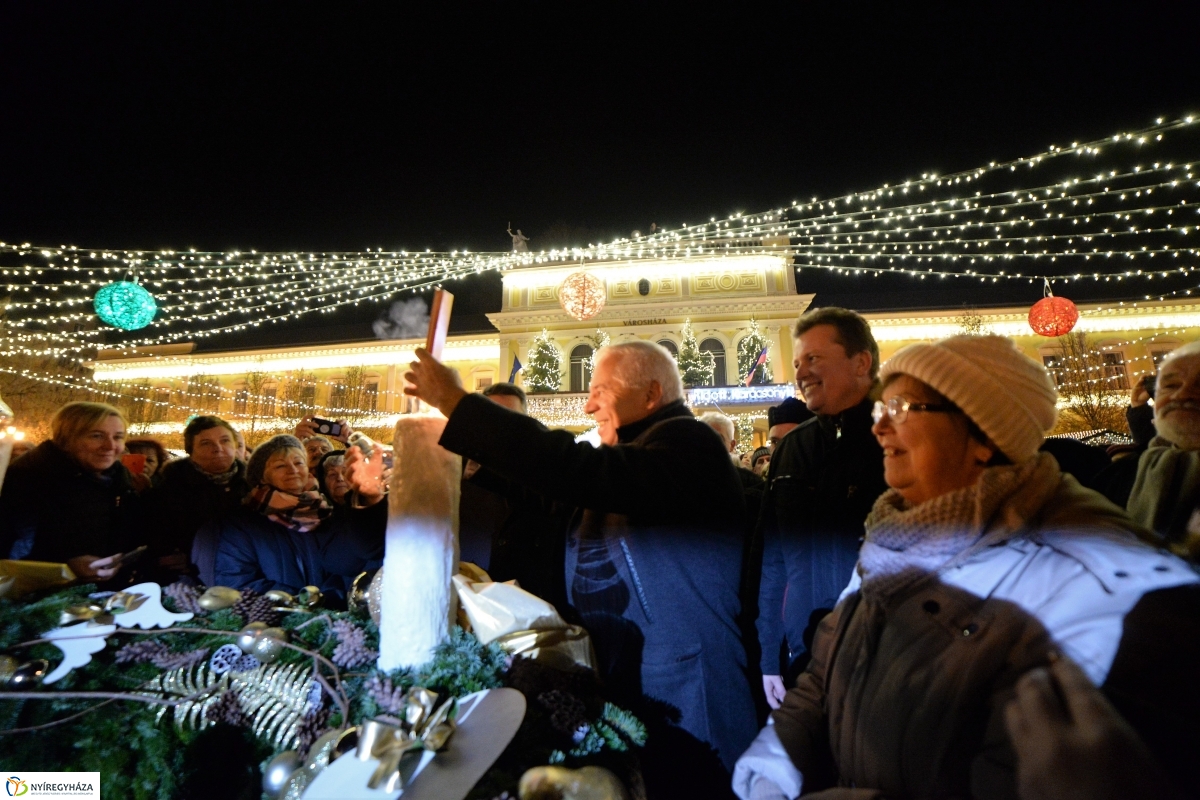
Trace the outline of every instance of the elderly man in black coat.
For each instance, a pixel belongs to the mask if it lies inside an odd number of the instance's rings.
[[[598,423],[602,446],[578,443],[569,431],[547,430],[539,423],[463,390],[458,374],[419,349],[405,391],[430,403],[449,418],[440,444],[550,499],[577,506],[567,539],[565,575],[570,604],[593,636],[602,675],[612,691],[642,713],[651,730],[643,765],[651,796],[719,796],[725,789],[720,780],[755,734],[755,714],[737,622],[743,516],[742,490],[725,447],[711,429],[695,419],[683,403],[681,382],[674,360],[663,347],[643,340],[609,345],[598,352],[586,410]]]

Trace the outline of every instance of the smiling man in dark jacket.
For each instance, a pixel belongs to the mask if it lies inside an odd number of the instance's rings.
[[[879,369],[879,350],[866,321],[855,312],[831,306],[805,313],[794,330],[796,381],[815,416],[786,434],[774,451],[757,531],[764,545],[758,620],[764,689],[769,703],[777,708],[786,691],[785,678],[803,666],[807,652],[805,638],[831,609],[853,574],[866,517],[877,497],[887,489],[883,476],[883,453],[871,431],[872,392]]]
[[[441,445],[551,499],[577,506],[567,541],[565,574],[570,604],[594,639],[602,677],[620,701],[632,704],[651,728],[643,764],[650,796],[719,796],[725,787],[716,782],[754,734],[755,717],[737,623],[743,517],[742,491],[725,447],[713,431],[695,419],[682,402],[682,387],[674,361],[663,347],[633,340],[599,350],[586,409],[598,424],[602,446],[577,443],[569,432],[547,430],[537,422],[463,390],[457,375],[420,349],[406,391],[433,405],[449,417]]]

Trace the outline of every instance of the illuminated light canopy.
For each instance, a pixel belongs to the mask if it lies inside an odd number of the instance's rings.
[[[1147,301],[1200,295],[1195,281],[1200,271],[1200,117],[1190,115],[1095,140],[1051,147],[1028,157],[997,161],[945,176],[931,173],[834,198],[804,200],[760,213],[740,213],[643,236],[542,252],[442,252],[370,249],[352,252],[232,252],[116,250],[0,243],[0,279],[5,291],[5,339],[0,356],[49,358],[83,365],[105,341],[105,329],[95,325],[91,307],[97,290],[134,272],[155,297],[157,314],[137,335],[120,337],[125,350],[199,339],[297,320],[351,306],[377,303],[488,270],[507,272],[506,290],[549,277],[539,269],[520,276],[521,267],[548,266],[563,277],[594,263],[620,264],[634,281],[646,277],[642,265],[657,261],[664,278],[675,272],[695,273],[695,261],[770,257],[803,271],[818,271],[847,278],[997,284],[1003,282],[1105,284]],[[1076,328],[1085,330],[1090,312]],[[1026,331],[1023,312],[1016,321]]]
[[[1065,335],[1073,330],[1079,319],[1079,311],[1073,302],[1066,298],[1049,295],[1033,305],[1029,313],[1028,319],[1030,327],[1040,335],[1051,338]]]
[[[136,330],[147,327],[153,320],[157,311],[157,306],[152,294],[135,282],[122,281],[109,284],[97,291],[94,300],[94,308],[98,317],[104,322],[112,326],[126,330]]]
[[[566,278],[559,287],[559,302],[570,317],[583,321],[595,317],[605,306],[607,295],[605,282],[583,271],[573,273]]]

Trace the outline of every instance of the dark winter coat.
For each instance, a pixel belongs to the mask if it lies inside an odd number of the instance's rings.
[[[460,482],[459,529],[460,560],[474,564],[492,574],[492,555],[508,511],[503,497],[495,493],[488,491],[464,477]]]
[[[126,468],[118,461],[99,476],[86,472],[65,452],[48,440],[9,467],[0,494],[0,553],[3,557],[60,563],[81,555],[104,557],[131,550],[137,543],[136,533],[140,524],[141,504]]]
[[[168,463],[161,472],[161,481],[145,495],[146,538],[156,556],[177,552],[190,554],[196,532],[207,523],[236,511],[251,488],[245,478],[245,464],[236,460],[237,472],[225,485],[217,484],[205,477],[192,461],[188,458]]]
[[[1109,466],[1099,473],[1091,487],[1105,495],[1109,500],[1122,507],[1127,506],[1137,475],[1140,456],[1146,451],[1149,443],[1157,434],[1153,422],[1154,408],[1147,403],[1140,406],[1129,406],[1125,412],[1131,435],[1135,443],[1135,447],[1114,457]]]
[[[578,507],[566,544],[565,575],[570,603],[593,638],[602,675],[614,693],[630,698],[653,729],[649,740],[663,766],[674,770],[681,781],[704,771],[704,747],[715,747],[727,770],[755,734],[755,717],[737,623],[743,520],[742,490],[732,463],[717,434],[694,418],[681,402],[671,403],[646,419],[619,429],[619,445],[597,447],[577,442],[568,431],[550,431],[534,420],[507,410],[481,396],[465,396],[449,419],[440,444],[546,497]],[[725,786],[710,784],[707,790],[720,792]]]
[[[482,466],[470,479],[464,480],[463,487],[493,494],[504,503],[505,514],[493,540],[490,558],[489,575],[496,581],[516,580],[522,588],[555,605],[562,615],[571,616],[563,573],[566,533],[574,509],[554,502],[516,482],[504,478]],[[469,497],[465,490],[461,501],[464,507]]]
[[[293,532],[255,510],[243,506],[228,516],[210,523],[198,533],[197,539],[215,534],[217,542],[213,584],[240,589],[248,588],[261,593],[275,589],[296,593],[307,585],[315,585],[334,597],[344,596],[347,584],[345,575],[328,570],[325,562],[327,549],[338,549],[343,537],[356,540],[383,539],[386,513],[357,514],[347,508],[336,509],[331,516],[310,532]]]
[[[767,489],[763,497],[758,530],[764,544],[758,622],[762,672],[769,675],[784,674],[791,660],[806,651],[805,633],[832,609],[852,576],[864,530],[864,521],[876,498],[885,491],[882,451],[871,431],[873,399],[869,398],[836,416],[818,416],[794,428],[779,442],[769,467]]]

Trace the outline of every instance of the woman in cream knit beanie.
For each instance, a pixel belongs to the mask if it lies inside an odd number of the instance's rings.
[[[1012,463],[1021,463],[1033,457],[1043,442],[1046,431],[1053,427],[1056,417],[1057,392],[1046,369],[1019,351],[1009,338],[993,335],[959,335],[935,342],[907,345],[882,364],[880,378],[886,383],[890,375],[906,374],[924,383],[958,407]]]

